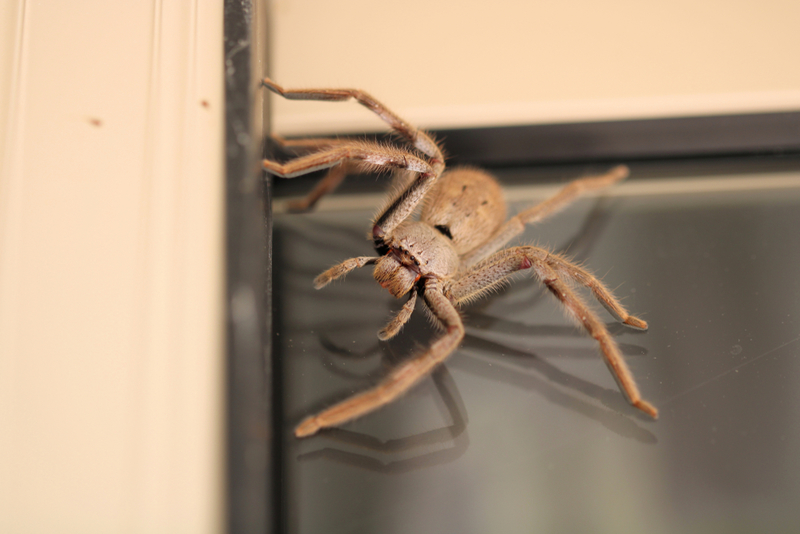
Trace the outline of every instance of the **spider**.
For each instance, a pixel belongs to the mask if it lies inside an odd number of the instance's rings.
[[[263,80],[263,86],[287,99],[338,101],[354,99],[384,120],[411,148],[405,148],[372,142],[341,139],[313,139],[298,141],[279,141],[286,146],[303,147],[312,151],[283,164],[264,159],[263,168],[278,177],[291,178],[322,169],[331,169],[306,200],[292,207],[308,208],[340,182],[353,169],[373,171],[399,170],[406,175],[375,218],[369,236],[378,255],[350,258],[317,276],[313,284],[318,290],[355,269],[374,264],[374,279],[395,297],[408,300],[377,336],[384,341],[396,335],[411,316],[419,296],[424,302],[434,320],[445,332],[426,350],[394,368],[380,383],[303,420],[295,430],[296,437],[307,437],[324,428],[342,425],[392,402],[442,363],[459,345],[465,333],[458,307],[482,296],[515,273],[529,269],[565,307],[571,316],[598,342],[605,362],[629,404],[656,419],[658,409],[643,399],[619,349],[603,323],[573,290],[574,283],[586,287],[619,323],[644,331],[648,323],[629,314],[598,279],[562,256],[535,246],[503,247],[529,224],[538,222],[561,209],[584,192],[607,187],[627,177],[628,167],[617,166],[605,174],[574,180],[549,199],[506,220],[506,206],[500,185],[487,172],[472,168],[455,168],[445,172],[445,157],[439,144],[427,133],[412,126],[364,91],[353,89],[285,89],[268,78]],[[412,216],[421,203],[419,219]]]

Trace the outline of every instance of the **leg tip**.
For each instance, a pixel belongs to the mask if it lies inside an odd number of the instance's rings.
[[[633,406],[642,411],[654,419],[658,419],[658,410],[652,405],[646,401],[641,400],[634,403]]]
[[[640,330],[647,330],[648,326],[647,322],[633,316],[630,316],[622,323],[633,328]]]
[[[310,436],[317,433],[320,428],[314,417],[309,417],[303,421],[296,427],[295,432],[295,436],[298,438],[302,438]]]
[[[630,168],[626,165],[619,165],[610,170],[610,174],[614,175],[617,180],[622,180],[628,177],[630,173]]]
[[[311,205],[303,199],[293,200],[287,202],[287,208],[289,212],[294,213],[302,213],[310,211],[313,206]]]
[[[382,341],[386,341],[390,339],[395,336],[397,332],[395,331],[391,331],[386,328],[380,330],[377,335],[378,339]]]

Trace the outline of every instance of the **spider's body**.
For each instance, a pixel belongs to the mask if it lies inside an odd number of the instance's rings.
[[[363,91],[348,89],[316,89],[287,91],[268,79],[263,83],[274,92],[293,99],[342,100],[353,98],[379,115],[412,146],[411,150],[360,141],[318,139],[283,144],[315,150],[284,165],[265,159],[264,168],[285,179],[328,167],[331,171],[298,207],[306,210],[341,181],[355,167],[374,169],[402,169],[408,178],[373,223],[371,234],[378,256],[351,258],[317,276],[314,283],[318,289],[356,268],[374,264],[374,278],[395,297],[410,296],[403,308],[377,336],[385,340],[397,334],[412,314],[418,294],[446,332],[423,353],[401,364],[377,385],[304,420],[295,430],[298,437],[310,435],[325,427],[336,426],[370,412],[394,400],[448,357],[463,339],[464,327],[456,307],[477,297],[515,273],[530,269],[599,344],[605,361],[630,404],[655,418],[658,410],[643,400],[618,348],[602,322],[572,289],[574,283],[586,287],[617,320],[633,328],[646,329],[647,323],[629,314],[597,278],[560,256],[534,246],[502,248],[526,226],[558,211],[582,192],[606,187],[628,176],[628,168],[620,166],[603,175],[573,181],[553,197],[506,220],[506,206],[500,186],[488,173],[475,169],[458,168],[445,173],[444,157],[438,144],[429,135],[408,124]],[[423,203],[419,220],[410,219],[419,204]]]
[[[488,239],[505,220],[507,210],[502,189],[493,177],[480,170],[468,168],[457,168],[444,173],[428,194],[420,218],[424,222],[440,230],[446,235],[451,236],[453,245],[458,255],[463,255]]]
[[[447,237],[423,221],[408,221],[401,224],[390,238],[380,248],[388,248],[388,252],[377,261],[374,273],[375,279],[394,296],[398,298],[408,293],[416,284],[420,284],[429,278],[449,279],[457,272],[459,261],[457,253]]]
[[[388,251],[377,263],[374,278],[396,297],[404,296],[411,288],[407,281],[411,279],[420,286],[424,284],[424,279],[435,277],[441,280],[449,280],[457,274],[460,264],[460,257],[488,238],[503,222],[506,210],[501,188],[489,174],[473,169],[459,168],[444,173],[427,194],[419,221],[406,220],[395,229],[391,236],[383,237],[380,230],[373,230],[376,251],[380,253]],[[398,271],[394,266],[398,264],[408,272]]]

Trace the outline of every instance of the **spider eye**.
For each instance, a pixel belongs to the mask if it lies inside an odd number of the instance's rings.
[[[433,227],[449,239],[452,240],[453,238],[449,227],[445,225],[437,225]]]

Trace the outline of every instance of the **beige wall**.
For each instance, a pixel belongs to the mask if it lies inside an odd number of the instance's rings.
[[[666,3],[635,0],[587,0],[547,1],[495,0],[491,2],[416,0],[381,2],[365,0],[275,0],[273,77],[286,86],[354,86],[370,91],[409,120],[430,127],[553,122],[800,109],[800,37],[800,3],[795,0],[674,0]],[[380,129],[380,123],[354,105],[284,102],[276,98],[275,129],[286,134]]]
[[[223,102],[221,1],[3,0],[0,6],[0,430],[0,533],[216,532],[222,529],[222,148]]]

